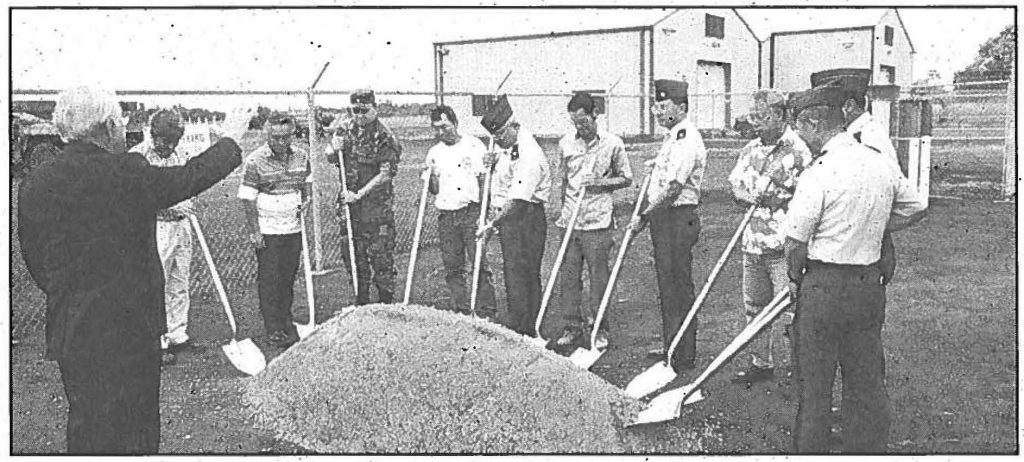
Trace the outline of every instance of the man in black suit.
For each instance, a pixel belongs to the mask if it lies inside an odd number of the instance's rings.
[[[69,405],[67,428],[68,453],[136,454],[157,453],[159,444],[160,336],[165,333],[164,279],[155,241],[156,212],[212,187],[241,163],[241,152],[236,142],[227,136],[181,167],[153,167],[139,154],[125,153],[125,131],[116,97],[111,92],[81,87],[62,92],[58,100],[53,119],[68,143],[59,157],[31,172],[20,185],[18,224],[22,254],[31,276],[47,297],[46,326],[47,358],[57,360]],[[236,111],[224,124],[227,134],[242,134],[248,115]]]

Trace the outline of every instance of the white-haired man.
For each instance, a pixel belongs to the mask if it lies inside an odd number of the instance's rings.
[[[729,177],[736,200],[746,206],[757,205],[743,233],[742,251],[743,255],[743,297],[746,322],[750,322],[768,305],[776,293],[788,286],[787,267],[784,252],[785,236],[783,226],[789,202],[795,190],[798,175],[811,164],[812,156],[806,145],[785,122],[786,94],[770,89],[756,91],[753,96],[754,106],[748,117],[759,136],[747,144],[739,153],[736,164]],[[789,331],[793,316],[788,312],[783,320],[772,323],[771,327],[757,336],[749,347],[751,360],[748,368],[736,374],[732,383],[748,385],[753,383],[772,379],[779,358],[775,346],[778,335]]]
[[[193,198],[189,198],[157,212],[157,246],[165,278],[165,301],[167,316],[167,333],[161,337],[162,363],[167,366],[176,362],[175,353],[188,346],[190,342],[187,332],[188,316],[190,304],[189,294],[190,268],[192,256],[192,232],[187,216],[194,213]],[[142,154],[151,165],[162,167],[185,165],[188,156],[175,150],[184,133],[184,128],[181,117],[176,111],[163,109],[154,113],[150,119],[150,137],[134,147],[129,151]]]
[[[156,212],[215,185],[241,163],[240,148],[231,138],[221,138],[209,149],[180,167],[153,167],[140,155],[126,153],[125,129],[114,93],[81,86],[59,94],[53,120],[68,143],[59,157],[31,172],[20,186],[18,223],[22,254],[32,278],[47,296],[47,358],[57,360],[68,401],[67,446],[68,453],[138,454],[157,453],[159,444],[160,337],[165,331],[164,280],[156,246]],[[243,133],[251,113],[234,112],[225,125],[228,134]]]

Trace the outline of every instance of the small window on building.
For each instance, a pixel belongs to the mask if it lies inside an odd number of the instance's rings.
[[[894,29],[889,26],[884,26],[884,44],[888,46],[892,46],[894,38]]]
[[[881,76],[881,81],[887,84],[895,84],[896,73],[896,69],[892,66],[880,65],[879,69]]]
[[[705,14],[705,33],[706,37],[711,37],[720,39],[724,39],[724,18],[715,15]]]

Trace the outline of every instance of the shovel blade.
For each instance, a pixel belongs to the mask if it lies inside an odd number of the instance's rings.
[[[548,341],[540,337],[532,337],[528,338],[529,343],[530,343],[537,346],[541,348],[546,348]]]
[[[678,376],[672,367],[665,362],[660,362],[652,366],[636,377],[628,384],[625,391],[626,395],[635,399],[640,399],[658,390],[672,382]]]
[[[295,324],[296,331],[300,339],[304,339],[308,337],[312,332],[316,330],[316,326],[311,324]]]
[[[249,339],[245,339],[241,341],[237,341],[233,339],[230,343],[223,345],[222,348],[225,354],[234,367],[240,371],[250,376],[258,375],[266,366],[266,360],[261,350]]]
[[[572,363],[581,369],[588,370],[600,359],[604,352],[600,350],[594,349],[589,350],[587,349],[578,348],[571,354],[569,358]]]
[[[677,419],[681,414],[684,396],[693,388],[689,386],[686,386],[668,391],[655,397],[644,410],[639,413],[635,421],[631,422],[629,426],[636,425],[658,423]],[[686,398],[685,404],[692,404],[700,401],[704,399],[699,389]]]

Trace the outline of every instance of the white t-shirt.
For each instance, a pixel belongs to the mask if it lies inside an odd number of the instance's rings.
[[[450,146],[441,142],[431,148],[426,157],[427,166],[432,166],[438,178],[438,191],[435,202],[437,209],[449,211],[461,209],[472,203],[478,203],[480,195],[477,176],[486,172],[483,162],[483,156],[486,151],[484,144],[477,138],[473,136],[462,136],[459,142]]]

